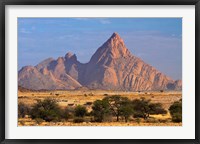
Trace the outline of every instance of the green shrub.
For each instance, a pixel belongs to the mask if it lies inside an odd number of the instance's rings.
[[[132,101],[132,103],[134,111],[134,117],[137,118],[142,118],[147,119],[149,117],[149,113],[150,109],[149,106],[150,100],[146,100],[145,98],[140,98],[142,99],[136,99]]]
[[[148,113],[153,114],[167,114],[167,111],[166,110],[162,108],[162,104],[160,103],[151,103],[149,104],[150,112]]]
[[[91,113],[94,117],[94,121],[98,122],[102,122],[106,119],[105,118],[109,116],[110,114],[109,104],[108,101],[102,100],[96,100],[93,104],[92,108],[92,112]]]
[[[120,116],[126,116],[126,114],[124,115],[122,114],[125,110],[125,106],[124,108],[121,107],[124,105],[126,105],[124,104],[130,100],[126,97],[122,97],[119,95],[112,95],[114,96],[109,96],[104,98],[103,101],[107,101],[108,105],[109,103],[109,108],[113,115],[116,117],[117,121],[119,121]],[[122,109],[123,109],[124,109],[123,111]]]
[[[171,117],[172,117],[172,121],[175,122],[182,122],[182,100],[181,100],[174,102],[170,107],[169,109]]]
[[[87,114],[87,110],[86,107],[79,105],[77,107],[76,105],[75,112],[75,116],[78,117],[83,117]]]
[[[150,114],[165,114],[168,112],[162,108],[162,104],[158,103],[151,103],[151,101],[149,100],[144,99],[146,98],[142,98],[140,99],[136,99],[132,101],[132,103],[134,111],[134,117],[137,118],[141,118],[148,119]]]
[[[44,120],[49,122],[52,121],[59,121],[61,117],[61,110],[55,100],[48,98],[46,99],[42,100],[44,101],[39,100],[36,104],[34,104],[32,109],[30,113],[31,117],[31,118],[36,119],[36,118],[40,118]]]
[[[133,111],[133,106],[132,106],[130,101],[128,100],[124,101],[123,101],[119,109],[120,113],[120,116],[124,117],[126,123],[127,122],[128,122],[129,117],[133,114],[134,110]]]
[[[176,114],[173,114],[172,119],[173,122],[182,122],[182,114],[178,113],[174,113]]]
[[[74,116],[74,108],[69,107],[65,107],[67,108],[61,110],[60,115],[61,113],[61,118],[67,120],[70,118],[73,118]]]

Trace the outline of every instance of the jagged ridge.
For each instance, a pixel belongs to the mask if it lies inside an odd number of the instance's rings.
[[[147,64],[139,58],[131,54],[131,53],[126,47],[123,40],[117,33],[113,33],[113,35],[99,48],[97,50],[91,58],[89,62],[85,64],[80,63],[77,59],[76,55],[71,53],[67,53],[64,57],[60,57],[56,60],[49,58],[43,61],[34,67],[30,66],[23,67],[18,73],[19,77],[18,79],[19,85],[29,89],[33,89],[37,90],[42,89],[46,89],[50,90],[55,89],[78,89],[82,87],[87,87],[91,89],[118,90],[140,91],[145,90],[159,90],[163,89],[176,90],[180,90],[182,87],[182,82],[173,80],[157,70],[153,67]]]

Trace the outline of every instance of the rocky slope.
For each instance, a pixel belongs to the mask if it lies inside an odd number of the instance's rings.
[[[97,50],[88,63],[84,64],[80,63],[77,59],[76,54],[67,53],[64,57],[60,57],[56,60],[51,58],[47,59],[35,66],[28,66],[24,67],[19,71],[18,75],[19,75],[18,79],[19,85],[29,89],[33,89],[37,90],[42,89],[46,89],[50,90],[55,89],[78,89],[82,87],[86,87],[90,89],[118,90],[140,91],[145,90],[159,90],[163,89],[172,90],[180,90],[182,87],[182,81],[179,80],[175,81],[165,75],[157,70],[153,67],[147,64],[139,58],[131,54],[131,53],[126,47],[123,41],[117,33],[113,33],[113,35],[99,48]]]

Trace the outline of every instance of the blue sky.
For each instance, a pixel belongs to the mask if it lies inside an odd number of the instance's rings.
[[[182,79],[182,18],[18,18],[18,69],[27,65],[34,65],[47,58],[51,57],[56,58],[60,56],[64,56],[68,51],[76,54],[79,61],[83,63],[88,62],[97,49],[111,36],[113,32],[117,32],[125,42],[125,44],[132,54],[139,57],[149,64],[153,66],[173,79]]]

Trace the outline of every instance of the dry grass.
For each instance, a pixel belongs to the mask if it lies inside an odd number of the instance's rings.
[[[72,104],[76,105],[80,104],[81,105],[85,104],[87,102],[92,102],[98,99],[102,99],[108,95],[108,96],[115,95],[120,95],[126,97],[127,97],[132,100],[138,98],[144,97],[147,99],[151,99],[151,101],[155,103],[157,102],[162,103],[164,108],[166,109],[170,108],[169,107],[173,102],[178,100],[182,98],[182,93],[180,92],[149,92],[145,94],[146,93],[128,92],[120,92],[114,91],[116,92],[110,91],[51,91],[47,92],[18,92],[18,102],[24,102],[27,104],[31,105],[37,101],[39,99],[44,99],[48,97],[51,98],[56,99],[60,106],[67,106],[68,104]]]
[[[152,99],[150,100],[154,103],[161,103],[165,109],[168,109],[173,102],[178,100],[182,98],[182,93],[180,92],[173,92],[175,91],[167,92],[139,92],[141,93],[133,92],[129,92],[107,91],[99,91],[101,90],[87,91],[82,90],[78,91],[56,91],[34,92],[18,92],[18,102],[22,102],[31,105],[37,102],[37,100],[42,100],[48,97],[51,98],[55,99],[61,107],[65,107],[71,104],[73,104],[73,106],[80,105],[78,104],[83,105],[88,102],[93,102],[98,99],[102,99],[107,96],[116,95],[120,95],[124,97],[127,97],[132,100],[135,99],[143,97],[147,99]],[[151,115],[151,117],[159,121],[155,123],[141,121],[140,123],[133,121],[127,123],[123,122],[113,122],[95,123],[87,122],[76,124],[78,123],[66,122],[55,122],[57,123],[49,122],[42,122],[38,125],[43,126],[180,126],[183,124],[181,123],[174,123],[170,122],[171,117],[169,113],[165,115]],[[24,125],[29,126],[38,126],[37,122],[29,118],[22,118],[24,119],[19,119],[18,124],[20,126]],[[90,112],[91,110],[91,105],[86,107]]]

